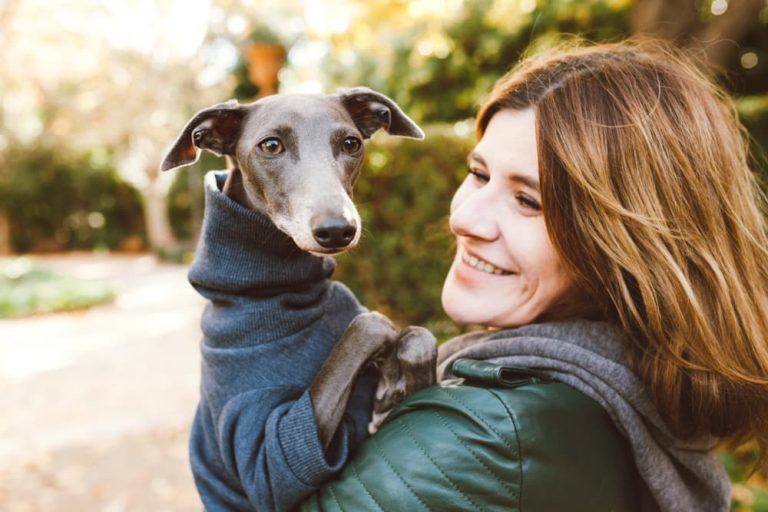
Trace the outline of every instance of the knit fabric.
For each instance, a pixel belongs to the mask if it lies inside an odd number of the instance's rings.
[[[344,466],[353,448],[367,435],[375,378],[365,373],[357,384],[331,448],[325,454],[319,441],[308,389],[314,375],[352,319],[364,310],[344,284],[328,280],[336,265],[331,258],[315,257],[299,250],[292,241],[264,217],[235,203],[221,192],[227,173],[218,171],[205,177],[206,210],[200,242],[188,278],[197,291],[209,300],[202,315],[202,343],[201,396],[191,432],[190,459],[197,487],[206,511],[289,510]]]
[[[730,509],[730,482],[722,466],[711,453],[716,439],[679,440],[670,433],[646,393],[643,385],[627,366],[624,349],[629,343],[619,328],[604,322],[575,321],[544,324],[534,324],[511,330],[472,333],[452,340],[440,347],[438,377],[451,378],[450,366],[455,359],[462,357],[487,360],[498,364],[530,369],[575,388],[600,403],[629,441],[638,470],[655,502],[648,501],[642,509],[682,512],[724,512]]]

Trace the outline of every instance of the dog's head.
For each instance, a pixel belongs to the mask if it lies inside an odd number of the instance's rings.
[[[242,176],[241,183],[236,184],[238,201],[269,217],[279,229],[288,234],[301,249],[316,254],[336,254],[355,246],[359,240],[361,230],[359,215],[352,201],[352,190],[363,164],[364,150],[363,142],[381,127],[392,135],[423,139],[424,133],[389,97],[361,86],[331,95],[278,95],[266,97],[253,103],[241,105],[235,101],[215,105],[196,114],[188,123],[162,162],[161,169],[166,170],[194,163],[199,157],[199,148],[231,157]]]

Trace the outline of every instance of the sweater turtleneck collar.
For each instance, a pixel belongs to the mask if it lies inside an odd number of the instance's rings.
[[[189,273],[189,279],[194,284],[222,291],[241,293],[257,293],[261,290],[278,291],[282,289],[294,289],[330,276],[336,267],[333,258],[313,256],[299,249],[290,237],[278,230],[268,218],[242,206],[225,195],[222,191],[227,174],[226,170],[207,173],[205,180],[205,196],[206,206],[201,235],[195,257]]]

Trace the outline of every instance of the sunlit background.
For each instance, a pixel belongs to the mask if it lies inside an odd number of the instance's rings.
[[[473,141],[472,116],[496,79],[522,56],[576,35],[600,42],[644,33],[686,48],[731,92],[752,139],[755,172],[768,175],[768,0],[281,0],[0,0],[0,410],[0,511],[97,510],[200,510],[186,462],[186,434],[197,399],[200,300],[185,280],[203,212],[201,184],[204,171],[225,166],[221,160],[207,156],[191,168],[163,174],[157,169],[166,149],[195,111],[232,97],[248,102],[275,92],[332,92],[341,87],[367,85],[388,95],[427,130],[427,140],[419,143],[374,136],[355,196],[366,226],[360,249],[339,259],[338,277],[349,283],[364,303],[404,323],[426,324],[444,338],[459,332],[439,310],[439,290],[451,249],[445,226],[449,197],[464,172],[462,162]],[[754,452],[750,446],[723,456],[734,480],[734,507],[738,510],[768,511],[765,474],[744,474]]]

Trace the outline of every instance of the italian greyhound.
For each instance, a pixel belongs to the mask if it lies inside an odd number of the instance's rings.
[[[301,249],[315,255],[335,255],[355,247],[360,239],[361,227],[360,217],[352,201],[352,190],[363,164],[365,140],[382,127],[391,135],[422,139],[424,133],[389,97],[367,88],[359,87],[340,91],[336,94],[272,95],[249,104],[240,104],[233,100],[199,111],[188,123],[162,162],[162,171],[195,163],[199,157],[199,149],[226,156],[231,167],[222,191],[232,200],[267,217]],[[356,376],[369,361],[375,364],[380,373],[370,430],[375,431],[391,409],[408,395],[435,382],[436,342],[431,332],[413,325],[398,332],[387,317],[371,311],[355,318],[338,341],[311,384],[310,394],[321,443],[327,447],[339,425]]]

